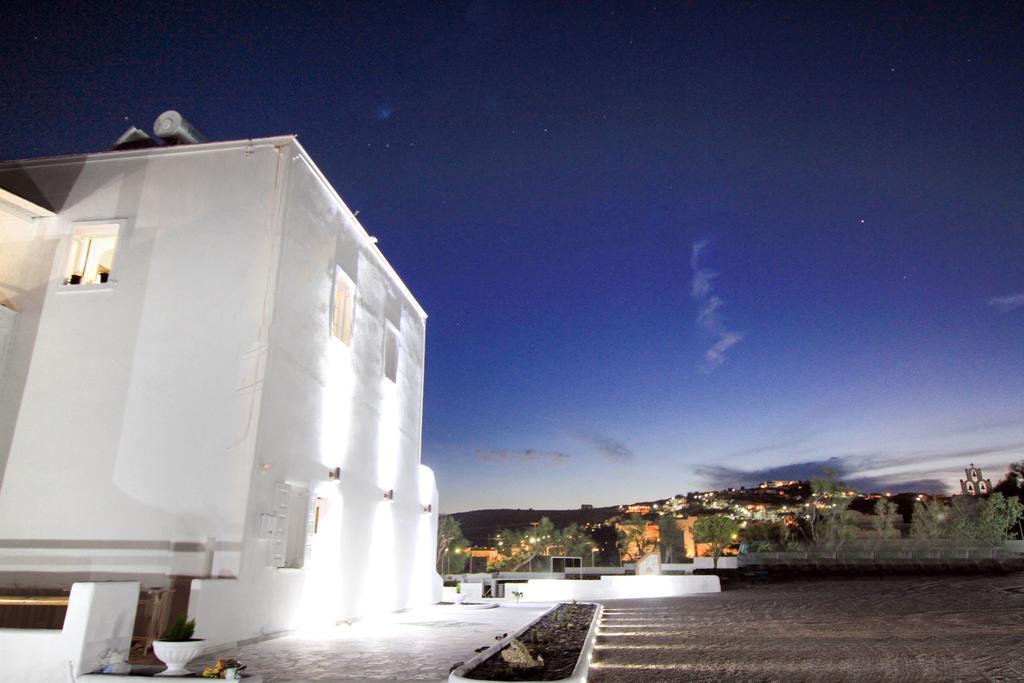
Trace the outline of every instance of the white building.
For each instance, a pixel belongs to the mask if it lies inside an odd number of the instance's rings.
[[[73,580],[138,579],[145,586],[167,585],[173,577],[192,577],[189,612],[211,645],[273,634],[320,619],[327,622],[438,601],[441,582],[434,569],[437,493],[431,470],[420,464],[425,313],[294,136],[169,146],[0,163],[0,566],[0,586],[69,586]]]

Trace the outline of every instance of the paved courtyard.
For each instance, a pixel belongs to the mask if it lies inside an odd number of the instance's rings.
[[[590,679],[591,683],[713,681],[849,681],[853,682],[1024,681],[1024,573],[1005,576],[901,577],[850,580],[826,579],[742,587],[719,594],[666,599],[607,601]]]
[[[200,667],[220,657],[234,656],[247,664],[249,672],[263,675],[265,683],[287,683],[301,681],[333,682],[372,681],[439,681],[446,679],[453,664],[473,658],[476,648],[493,644],[495,636],[522,627],[551,605],[506,605],[492,609],[476,609],[454,605],[442,605],[364,620],[315,633],[305,633],[269,640],[206,656],[192,663]]]
[[[678,598],[606,601],[590,683],[644,683],[710,681],[743,682],[843,682],[1024,681],[1024,573],[1004,576],[937,576],[807,580],[738,587],[722,593]],[[208,657],[237,656],[269,683],[301,681],[442,681],[454,663],[471,659],[476,648],[492,644],[496,635],[517,629],[541,613],[546,606],[509,604],[496,609],[473,610],[455,606],[438,606],[344,625],[322,633],[297,635],[266,641]]]

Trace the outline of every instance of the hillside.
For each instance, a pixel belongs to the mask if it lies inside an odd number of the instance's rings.
[[[574,522],[580,525],[600,523],[621,512],[616,505],[602,508],[558,510],[512,509],[492,509],[453,513],[452,517],[459,521],[464,535],[475,546],[491,546],[493,537],[500,529],[521,529],[546,516],[558,527],[564,527]]]

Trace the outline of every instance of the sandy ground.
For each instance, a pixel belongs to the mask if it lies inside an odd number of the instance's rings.
[[[720,594],[666,599],[607,601],[590,679],[591,683],[682,681],[858,681],[1024,681],[1024,572],[1003,576],[941,576],[805,580],[737,588]]]

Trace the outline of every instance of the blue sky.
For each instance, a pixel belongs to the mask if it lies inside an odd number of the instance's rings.
[[[808,476],[829,462],[862,486],[949,488],[972,460],[999,478],[1011,460],[1024,459],[1024,304],[1024,161],[1024,12],[1019,4],[810,6],[697,4],[452,2],[447,4],[355,3],[313,9],[241,2],[194,8],[185,23],[139,6],[67,8],[15,4],[3,47],[0,157],[17,158],[106,148],[129,122],[145,128],[162,109],[178,108],[214,140],[296,132],[429,312],[423,460],[437,471],[444,511],[489,507],[555,507],[626,502],[774,476]]]

